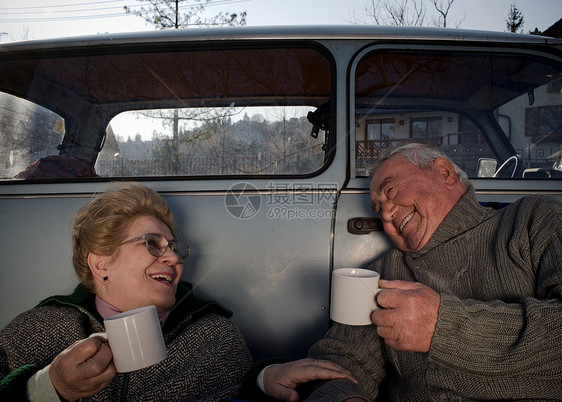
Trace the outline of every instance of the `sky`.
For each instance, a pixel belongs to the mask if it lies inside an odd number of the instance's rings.
[[[124,12],[124,6],[139,7],[144,3],[134,0],[0,0],[0,42],[9,42],[28,39],[32,40],[106,33],[115,33],[154,30],[155,28],[146,24],[142,18]],[[213,0],[212,5],[206,8],[206,16],[211,17],[221,12],[247,12],[247,26],[345,24],[370,22],[365,10],[374,0]],[[522,12],[524,19],[523,31],[527,33],[537,28],[542,32],[562,18],[562,0],[454,0],[448,16],[448,26],[455,28],[501,31],[506,31],[506,20],[512,3]],[[188,0],[184,5],[193,4],[195,0]],[[430,10],[431,4],[425,6]]]

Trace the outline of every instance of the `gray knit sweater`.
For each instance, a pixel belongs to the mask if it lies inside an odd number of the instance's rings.
[[[400,352],[386,346],[377,335],[375,326],[354,327],[335,324],[326,336],[312,347],[309,356],[330,359],[349,369],[361,384],[357,388],[349,382],[340,380],[317,385],[310,400],[337,401],[354,396],[372,400],[421,401],[444,400],[462,401],[481,400],[562,400],[562,204],[546,197],[526,197],[498,212],[478,205],[473,190],[469,190],[447,216],[427,244],[419,252],[407,253],[393,250],[371,266],[381,273],[382,278],[423,282],[441,294],[436,330],[428,353]]]
[[[168,356],[164,361],[150,367],[127,374],[118,374],[109,385],[93,397],[82,399],[86,401],[218,401],[223,398],[236,396],[244,375],[251,364],[251,356],[239,331],[227,318],[231,312],[212,302],[197,298],[191,292],[191,285],[180,283],[176,297],[186,296],[177,308],[170,314],[163,329]],[[5,327],[0,333],[0,401],[24,400],[26,380],[37,371],[50,363],[56,355],[76,341],[88,337],[91,333],[103,331],[103,324],[94,307],[94,296],[79,285],[71,296],[56,296],[43,301],[41,305],[21,314]]]

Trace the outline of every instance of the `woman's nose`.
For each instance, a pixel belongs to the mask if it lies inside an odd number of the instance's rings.
[[[169,247],[165,250],[165,251],[163,255],[159,257],[160,261],[161,261],[170,265],[175,265],[179,263],[183,263],[183,259],[177,254]]]

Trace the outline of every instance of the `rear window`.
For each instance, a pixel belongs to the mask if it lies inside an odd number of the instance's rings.
[[[10,121],[2,132],[3,139],[15,136],[26,139],[10,146],[4,152],[12,155],[9,163],[0,165],[0,174],[3,179],[33,179],[66,178],[62,171],[79,178],[96,177],[144,177],[232,175],[309,175],[322,169],[329,159],[329,100],[332,96],[332,66],[329,58],[318,48],[309,47],[237,48],[232,44],[227,48],[219,46],[210,50],[198,48],[160,51],[156,45],[149,51],[106,54],[100,51],[85,55],[47,57],[39,60],[20,57],[0,63],[0,90],[8,101],[31,104],[25,109],[3,107],[0,111],[0,121]],[[32,118],[38,113],[49,114],[49,122],[17,128],[17,122]],[[60,172],[35,168],[46,163],[60,163]],[[38,152],[32,147],[40,136],[46,145]],[[90,170],[80,168],[84,163]]]
[[[324,164],[323,138],[311,137],[311,125],[306,116],[314,111],[315,107],[291,106],[233,107],[162,109],[151,109],[143,111],[123,112],[111,120],[108,132],[109,136],[96,162],[96,173],[102,176],[153,176],[246,175],[306,174],[318,171]]]

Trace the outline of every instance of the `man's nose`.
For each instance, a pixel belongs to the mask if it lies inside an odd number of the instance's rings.
[[[397,206],[391,202],[387,201],[382,203],[381,202],[381,206],[379,214],[380,218],[385,222],[390,222],[392,221],[397,209]]]

